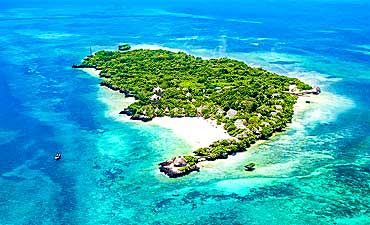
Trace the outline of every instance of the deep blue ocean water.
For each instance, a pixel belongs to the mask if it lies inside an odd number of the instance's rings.
[[[167,0],[153,1],[67,1],[18,0],[0,1],[0,224],[370,224],[370,3],[364,0],[260,1],[171,1]],[[245,153],[211,164],[200,172],[175,180],[169,179],[158,173],[157,164],[178,152],[192,151],[189,146],[166,129],[134,123],[124,123],[108,115],[109,107],[100,99],[108,94],[99,88],[99,80],[81,71],[71,69],[71,65],[78,62],[92,50],[113,49],[121,42],[150,47],[158,46],[181,50],[204,57],[233,57],[289,76],[298,77],[323,88],[325,99],[319,104],[315,104],[297,115],[288,131]],[[252,173],[242,172],[242,166],[251,161],[256,162],[259,167]],[[63,161],[55,162],[52,155],[57,151],[63,152]]]

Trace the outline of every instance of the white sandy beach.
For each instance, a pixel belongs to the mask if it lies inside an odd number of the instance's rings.
[[[99,79],[99,75],[101,71],[102,70],[97,70],[93,68],[78,68],[81,70],[89,74],[90,75],[95,76],[93,77],[98,77]]]
[[[160,118],[155,118],[149,123],[153,124],[169,129],[173,131],[175,135],[184,140],[188,143],[195,149],[203,147],[207,147],[214,142],[218,140],[227,139],[232,138],[224,129],[222,125],[217,125],[216,121],[211,120],[207,120],[203,118],[197,117],[169,118],[171,117],[162,117]]]

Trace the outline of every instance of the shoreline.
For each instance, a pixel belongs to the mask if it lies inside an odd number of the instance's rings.
[[[98,70],[94,68],[77,68],[77,69],[82,71],[88,74],[97,78],[101,79],[100,76],[100,74],[101,70]]]
[[[276,137],[280,135],[284,135],[284,133],[290,129],[296,129],[298,125],[300,127],[304,127],[300,117],[314,108],[321,105],[325,104],[329,101],[332,94],[326,92],[318,95],[308,94],[309,95],[296,96],[298,97],[297,101],[294,105],[294,113],[293,117],[292,122],[288,123],[286,128],[282,131],[273,133],[269,139],[265,140],[258,140],[253,144],[245,151],[239,152],[234,156],[238,156],[237,158],[233,157],[229,157],[225,160],[203,161],[198,163],[199,167],[203,170],[204,169],[209,172],[213,172],[217,171],[219,166],[225,167],[229,167],[234,162],[239,162],[244,161],[244,164],[252,162],[244,160],[250,156],[247,155],[253,154],[259,146],[264,144],[270,141]],[[310,103],[306,103],[306,101],[310,101]]]
[[[117,93],[120,97],[114,101],[116,103],[107,104],[109,101],[104,101],[108,106],[109,116],[124,122],[136,122],[133,120],[141,120],[148,125],[155,125],[172,131],[174,135],[183,140],[192,148],[189,154],[194,155],[193,151],[203,148],[209,147],[215,142],[221,140],[231,140],[236,139],[229,135],[222,125],[217,125],[216,121],[211,120],[200,117],[156,117],[152,119],[142,118],[140,117],[136,118],[130,117],[130,112],[125,110],[129,105],[135,102],[135,97],[129,97],[134,95],[130,94],[122,94],[127,92],[125,91],[120,91],[107,85],[101,85],[111,92]],[[223,159],[228,158],[228,155],[237,153],[228,153],[216,158],[207,158],[196,156],[184,156],[187,157],[192,157],[191,161],[196,160],[192,167],[184,167],[187,171],[175,171],[174,176],[172,176],[167,172],[161,170],[168,170],[171,172],[173,166],[181,160],[185,166],[187,160],[185,160],[183,156],[179,156],[159,164],[161,172],[166,172],[164,173],[171,177],[177,177],[186,175],[195,170],[199,170],[198,164],[203,166],[203,161],[212,161],[216,159]],[[306,106],[311,104],[316,97],[314,89],[310,91],[295,93],[291,93],[299,96],[294,106],[294,118],[298,114],[310,108]],[[100,71],[93,68],[77,68],[95,77],[99,78]],[[246,152],[252,147],[262,144],[271,139],[269,138],[266,140],[256,140],[256,142],[251,143],[251,146],[240,152]],[[283,131],[273,133],[272,137],[285,132],[290,127],[292,123],[289,123]],[[118,109],[112,116],[112,108],[116,108]],[[132,101],[125,101],[127,98],[131,98],[134,100]],[[126,104],[122,104],[123,100]]]
[[[216,121],[199,117],[183,117],[179,118],[163,117],[157,117],[150,121],[146,122],[131,120],[129,116],[119,113],[125,108],[136,101],[134,97],[126,97],[121,93],[104,86],[102,86],[107,92],[102,94],[103,96],[99,99],[102,101],[108,106],[108,110],[107,115],[123,122],[140,122],[147,125],[152,125],[159,126],[163,128],[171,130],[176,136],[183,140],[192,147],[192,151],[202,147],[207,147],[217,140],[229,139],[232,138],[223,127],[222,125],[217,125]],[[80,68],[78,69],[92,76],[100,79],[99,75],[100,71],[93,68]]]

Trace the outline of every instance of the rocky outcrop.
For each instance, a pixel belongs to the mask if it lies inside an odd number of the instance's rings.
[[[92,68],[96,69],[96,67],[95,66],[83,65],[78,65],[74,64],[73,63],[72,68]]]
[[[124,97],[135,97],[135,95],[126,90],[120,90],[118,91],[126,96]]]
[[[169,160],[168,160],[159,164],[160,173],[161,172],[162,172],[171,178],[175,178],[187,175],[194,171],[198,171],[199,173],[199,168],[197,164],[194,162],[188,162],[183,156],[179,156]]]
[[[141,115],[135,115],[135,112],[132,110],[128,108],[125,109],[118,114],[130,116],[131,121],[132,120],[136,120],[140,121],[147,122],[152,120],[152,118],[147,116]]]
[[[173,161],[173,165],[176,167],[183,167],[187,165],[187,161],[182,157],[176,157]]]
[[[130,109],[127,108],[125,109],[118,114],[120,114],[124,115],[131,116],[134,114],[134,111]]]
[[[133,117],[132,115],[130,119],[133,120],[139,120],[145,122],[151,121],[152,119],[152,118],[142,115],[134,115]]]
[[[289,88],[289,93],[299,96],[302,96],[308,94],[312,94],[317,95],[321,93],[321,88],[317,86],[316,86],[310,90],[299,91],[296,87],[296,85],[290,85]]]
[[[101,82],[100,85],[100,86],[109,88],[110,89],[114,91],[119,91],[119,88],[110,84],[105,82]]]
[[[309,94],[313,94],[317,95],[321,93],[321,88],[317,86],[307,92]]]

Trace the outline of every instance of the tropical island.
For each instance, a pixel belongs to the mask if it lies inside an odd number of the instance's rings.
[[[122,93],[127,97],[135,97],[136,101],[120,112],[134,120],[149,121],[156,117],[199,117],[216,121],[227,131],[231,138],[214,142],[210,146],[197,149],[191,154],[183,156],[178,156],[159,164],[160,171],[171,177],[178,177],[188,174],[193,171],[199,171],[199,162],[226,158],[230,155],[245,151],[258,140],[263,140],[267,139],[277,132],[283,131],[291,121],[294,113],[293,108],[299,95],[320,93],[320,89],[312,87],[295,78],[291,78],[267,71],[261,68],[253,68],[243,62],[228,58],[204,59],[181,52],[173,52],[165,50],[149,50],[145,49],[131,50],[129,45],[125,45],[125,48],[119,47],[119,51],[99,51],[92,55],[85,57],[81,64],[72,66],[76,68],[93,68],[100,71],[101,85]]]

